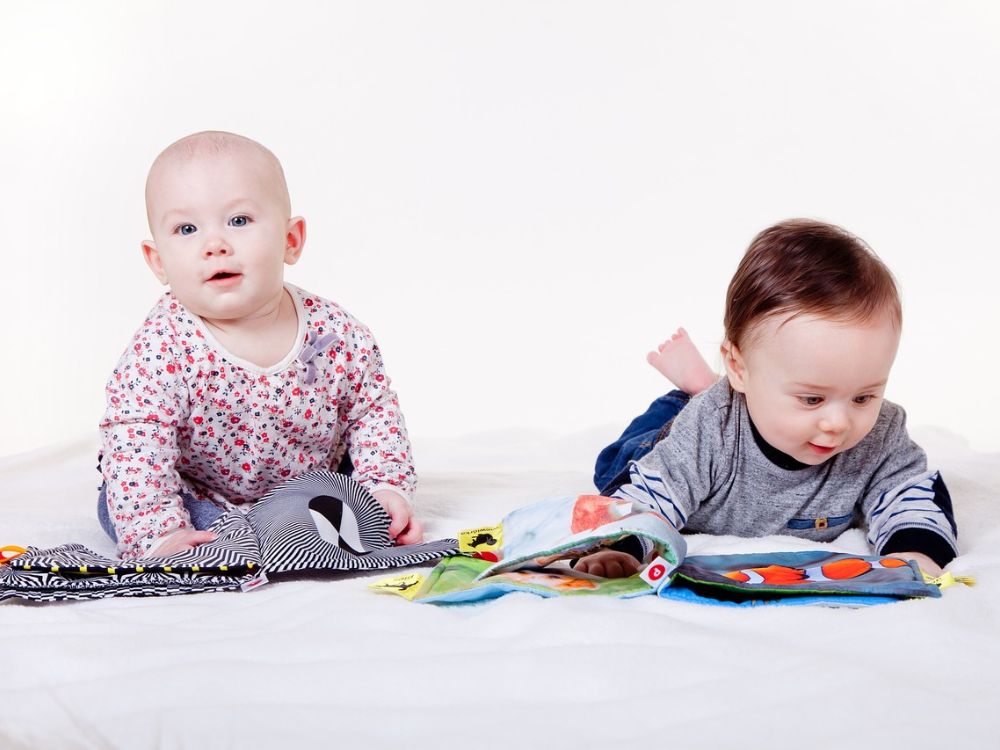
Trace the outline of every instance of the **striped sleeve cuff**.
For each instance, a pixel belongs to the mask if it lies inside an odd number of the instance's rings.
[[[887,555],[902,552],[918,552],[926,555],[942,568],[953,560],[956,555],[949,542],[939,534],[926,528],[904,528],[892,533],[882,546],[878,553]]]

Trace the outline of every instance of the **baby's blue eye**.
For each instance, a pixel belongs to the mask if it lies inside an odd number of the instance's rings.
[[[186,236],[195,233],[198,229],[192,224],[184,224],[177,227],[176,232],[182,235]]]
[[[870,394],[867,395],[859,396],[854,399],[854,402],[857,404],[862,405],[867,403],[875,397]]]
[[[250,218],[246,216],[242,215],[232,217],[229,221],[229,225],[235,227],[242,227],[248,225],[250,222]]]
[[[815,406],[819,404],[823,401],[822,397],[816,396],[800,396],[799,399],[802,404],[809,406]]]

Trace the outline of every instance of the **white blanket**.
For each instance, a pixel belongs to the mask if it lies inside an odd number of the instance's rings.
[[[975,453],[954,435],[928,429],[913,431],[952,490],[963,553],[950,569],[978,577],[977,587],[953,586],[943,597],[856,610],[794,607],[723,608],[660,600],[544,599],[517,593],[489,603],[441,608],[374,593],[365,586],[379,575],[281,582],[248,592],[36,605],[0,604],[0,748],[361,747],[508,747],[840,748],[844,747],[993,748],[1000,746],[1000,507],[994,500],[1000,481],[1000,455]],[[454,535],[458,529],[498,521],[507,510],[545,497],[590,492],[590,460],[614,428],[561,438],[515,432],[414,441],[422,478],[417,501],[430,538]],[[97,489],[96,442],[81,441],[0,462],[0,544],[49,545],[75,541],[105,553],[113,550],[93,516]],[[779,536],[752,540],[698,535],[689,538],[689,553],[806,549],[817,545]],[[849,552],[867,551],[861,531],[848,531],[832,547]]]

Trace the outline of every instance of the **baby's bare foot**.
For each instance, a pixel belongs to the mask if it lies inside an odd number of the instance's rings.
[[[718,379],[717,374],[713,372],[683,328],[679,328],[671,338],[660,345],[657,351],[649,352],[646,360],[672,382],[677,388],[692,396],[697,394],[713,385]]]

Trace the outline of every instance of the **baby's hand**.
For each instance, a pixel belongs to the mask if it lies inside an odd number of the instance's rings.
[[[161,557],[192,549],[204,543],[215,540],[216,536],[213,532],[190,529],[180,529],[161,536],[143,557]]]
[[[903,559],[915,561],[920,569],[932,577],[936,578],[943,574],[943,569],[925,554],[917,552],[901,552],[897,553],[891,553],[890,556]]]
[[[638,572],[641,566],[638,560],[630,554],[614,550],[605,549],[583,557],[577,563],[574,570],[601,577],[612,578],[628,577]]]
[[[389,490],[375,491],[374,496],[390,516],[389,537],[398,545],[414,544],[423,541],[423,531],[422,524],[414,518],[408,502],[402,498],[399,494]]]

